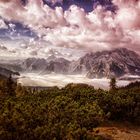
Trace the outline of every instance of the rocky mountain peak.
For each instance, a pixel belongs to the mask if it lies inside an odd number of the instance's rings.
[[[94,59],[93,64],[92,62],[92,67],[87,74],[87,75],[89,78],[100,77],[113,77],[111,76],[119,77],[125,74],[140,75],[140,56],[136,53],[125,48],[118,48],[120,49],[116,49],[109,51],[98,52],[94,54],[92,58]]]
[[[44,74],[45,73],[52,73],[50,72],[65,74],[83,74],[90,78],[98,78],[107,77],[109,78],[113,76],[118,77],[120,77],[126,75],[140,75],[140,56],[136,53],[133,51],[129,50],[125,48],[117,48],[119,49],[101,51],[93,53],[95,52],[88,53],[84,56],[75,61],[70,61],[64,58],[60,57],[58,58],[53,55],[47,58],[48,59],[40,58],[29,58],[25,60],[23,60],[20,64],[18,60],[17,62],[19,63],[13,63],[13,67],[11,62],[9,65],[7,63],[5,68],[16,68],[16,70],[22,70],[22,72],[26,71],[27,72],[39,72]]]

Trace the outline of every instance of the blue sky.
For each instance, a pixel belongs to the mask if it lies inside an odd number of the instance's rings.
[[[93,10],[93,5],[102,4],[100,5],[106,6],[107,9],[114,10],[114,7],[111,1],[112,0],[63,0],[63,2],[59,3],[61,2],[57,2],[54,4],[52,4],[51,0],[43,0],[44,4],[46,4],[53,8],[57,6],[63,7],[64,10],[66,10],[71,6],[69,5],[73,5],[74,4],[79,6],[80,7],[85,8],[83,9],[87,12],[89,12]],[[28,0],[20,0],[25,4],[27,1]]]

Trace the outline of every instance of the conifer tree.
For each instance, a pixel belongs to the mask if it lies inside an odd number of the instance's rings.
[[[112,79],[111,77],[110,84],[110,90],[115,90],[117,88],[116,83],[116,78],[114,76]]]
[[[15,96],[16,83],[13,81],[12,76],[11,74],[8,79],[6,81],[6,93],[11,96]]]

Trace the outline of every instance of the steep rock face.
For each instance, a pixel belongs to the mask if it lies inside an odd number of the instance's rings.
[[[45,59],[37,58],[29,58],[27,59],[23,62],[23,63],[21,67],[23,67],[21,68],[25,70],[23,71],[29,71],[27,72],[31,71],[29,72],[38,71],[43,71],[45,68],[47,64],[47,63]]]
[[[126,74],[139,75],[140,75],[140,56],[134,52],[124,48],[120,48],[118,49],[117,49],[109,51],[105,51],[93,53],[89,53],[79,59],[79,60],[71,62],[69,70],[69,73],[76,74],[85,74],[88,76],[86,77],[92,78],[113,77],[111,76],[119,77]]]
[[[58,73],[67,73],[68,71],[69,66],[70,62],[67,60],[63,58],[49,57],[48,59],[32,58],[27,59],[23,62],[22,67],[25,70],[23,71],[32,72],[40,72],[41,74],[45,74],[53,72]]]
[[[44,71],[46,73],[51,73],[51,72],[63,74],[67,74],[68,72],[70,61],[67,60],[63,58],[57,58],[48,62],[46,67]]]
[[[95,58],[94,53],[88,53],[90,54],[86,54],[83,58],[82,56],[79,60],[71,62],[69,70],[70,73],[75,74],[84,74],[88,72],[86,71],[89,71],[92,67],[94,63],[94,56]]]
[[[108,78],[113,76],[118,77],[125,75],[125,74],[140,75],[140,56],[134,52],[123,48],[119,49],[116,49],[112,51],[107,51],[99,52],[94,54],[92,59],[94,59],[94,61],[92,65],[91,70],[90,68],[87,74],[87,77],[92,78],[97,78],[108,77]]]

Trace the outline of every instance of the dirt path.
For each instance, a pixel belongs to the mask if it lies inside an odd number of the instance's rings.
[[[93,133],[97,133],[96,134],[104,136],[109,139],[118,140],[140,140],[140,127],[131,125],[129,124],[122,124],[118,123],[114,123],[112,124],[107,124],[107,125],[96,128],[95,132]]]

